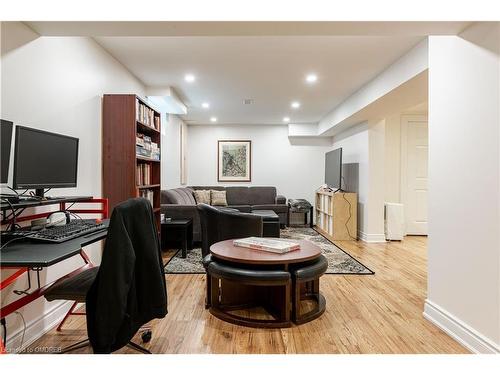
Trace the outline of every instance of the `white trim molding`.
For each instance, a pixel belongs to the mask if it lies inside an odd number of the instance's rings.
[[[385,234],[369,234],[364,232],[360,230],[358,230],[358,239],[368,243],[377,243],[386,242]]]
[[[48,332],[58,325],[69,309],[74,301],[67,301],[59,304],[37,319],[27,323],[23,338],[24,327],[13,333],[7,337],[7,352],[16,350],[17,351],[22,351]]]
[[[423,314],[424,318],[431,322],[465,347],[474,353],[483,354],[500,354],[500,345],[497,344],[472,328],[462,321],[430,300],[426,299]]]

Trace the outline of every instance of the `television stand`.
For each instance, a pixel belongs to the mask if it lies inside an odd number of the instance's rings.
[[[336,191],[328,191],[320,190],[316,192],[315,211],[315,215],[316,229],[327,238],[331,240],[357,240],[357,193],[343,191],[340,189]]]

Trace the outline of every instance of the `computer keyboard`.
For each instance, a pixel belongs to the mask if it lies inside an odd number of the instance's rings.
[[[82,236],[86,234],[91,234],[95,232],[101,231],[106,229],[106,225],[100,222],[99,223],[94,219],[80,219],[76,220],[72,220],[70,223],[63,226],[56,226],[40,230],[35,232],[31,231],[27,234],[22,235],[26,238],[34,240],[44,241],[58,243],[64,242],[74,238]]]

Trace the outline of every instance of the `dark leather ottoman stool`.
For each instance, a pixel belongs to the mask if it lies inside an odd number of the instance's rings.
[[[310,321],[320,316],[325,311],[326,303],[325,299],[319,290],[319,279],[326,271],[328,267],[328,260],[322,255],[317,259],[310,262],[295,265],[291,266],[290,271],[292,278],[292,319],[295,324],[302,324]],[[314,300],[317,305],[310,311],[301,315],[300,302],[303,300]]]
[[[237,264],[225,263],[212,259],[204,258],[207,269],[207,278],[211,280],[206,284],[211,290],[206,292],[210,300],[210,312],[218,318],[231,323],[250,327],[273,328],[282,328],[291,326],[290,315],[290,301],[291,281],[289,272],[277,269],[244,268]],[[256,306],[262,306],[276,319],[253,319],[231,313],[231,311],[239,310]],[[259,286],[265,288],[254,288]]]
[[[279,217],[274,211],[270,210],[252,210],[251,214],[257,215],[262,217],[263,223],[263,237],[273,237],[280,238],[280,226]]]

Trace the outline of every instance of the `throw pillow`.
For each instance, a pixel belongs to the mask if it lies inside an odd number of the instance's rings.
[[[211,199],[211,197],[210,190],[194,190],[194,194],[193,192],[197,205],[198,204],[202,203],[210,205]]]
[[[226,193],[226,191],[222,191],[212,190],[210,191],[211,195],[211,204],[214,206],[227,206]]]

